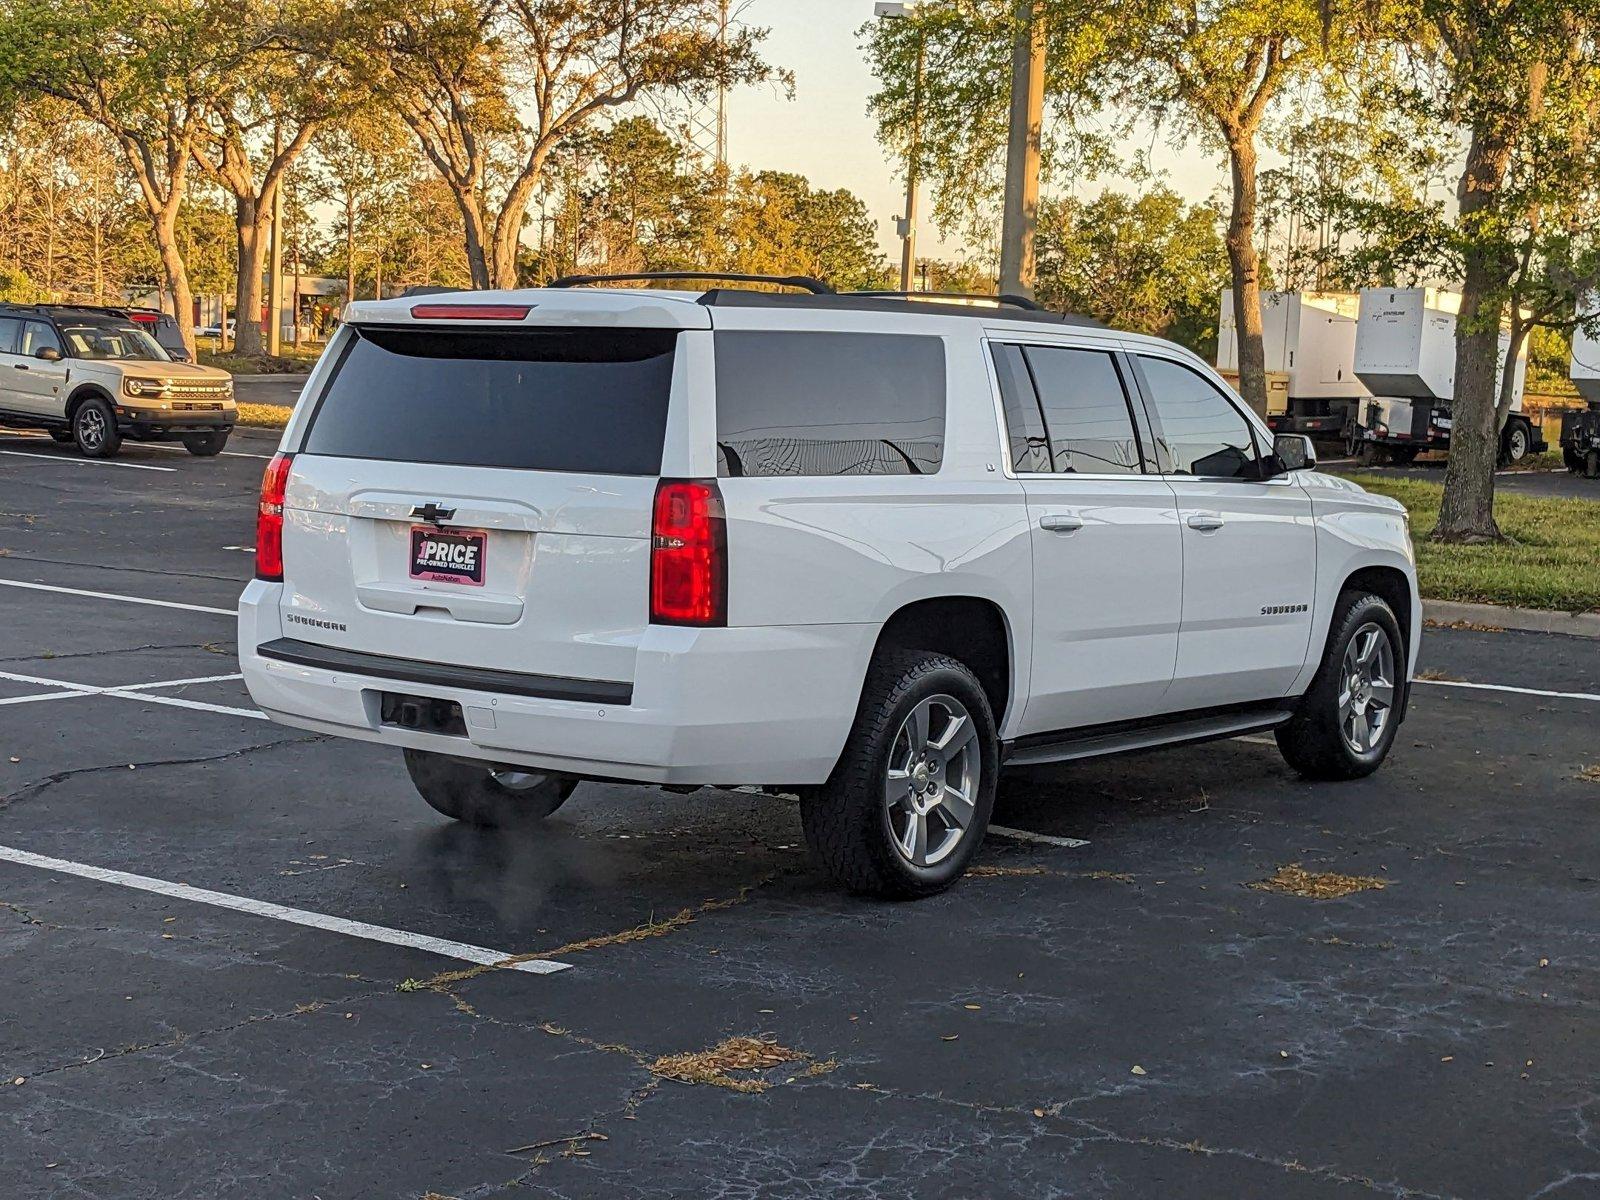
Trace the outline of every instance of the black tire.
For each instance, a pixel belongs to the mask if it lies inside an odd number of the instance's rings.
[[[1563,447],[1562,452],[1563,462],[1569,472],[1578,473],[1582,471],[1584,466],[1582,457],[1571,447]]]
[[[1522,422],[1514,420],[1508,423],[1503,440],[1501,457],[1502,465],[1510,465],[1522,461],[1531,451],[1532,440],[1531,429]]]
[[[1413,446],[1409,447],[1392,447],[1389,452],[1390,458],[1394,465],[1403,467],[1414,464],[1420,453],[1420,448]]]
[[[75,444],[75,436],[73,430],[69,428],[52,428],[47,431],[54,442],[59,444],[70,445]]]
[[[1406,645],[1395,616],[1386,602],[1370,592],[1346,591],[1339,595],[1322,661],[1310,687],[1300,701],[1294,717],[1276,729],[1276,741],[1285,760],[1301,775],[1316,780],[1350,780],[1365,777],[1381,767],[1394,742],[1408,687]],[[1379,731],[1365,750],[1357,750],[1343,726],[1340,701],[1349,680],[1350,664],[1345,657],[1359,634],[1364,639],[1374,627],[1387,637],[1389,702]],[[1374,702],[1383,692],[1369,686],[1374,677],[1382,685],[1381,671],[1375,670],[1353,692],[1358,707],[1364,694],[1372,693],[1363,710],[1368,718],[1378,712]]]
[[[183,435],[182,442],[191,455],[202,457],[209,457],[219,455],[227,444],[230,430],[218,431]]]
[[[82,403],[73,415],[72,436],[80,453],[89,458],[110,458],[118,452],[122,440],[111,405],[101,397],[91,397]]]
[[[493,776],[487,766],[470,764],[441,755],[407,748],[403,751],[406,768],[416,789],[432,808],[448,817],[480,828],[509,828],[534,824],[557,811],[577,787],[578,780],[557,776],[528,773],[529,786],[507,787]]]
[[[1583,465],[1583,474],[1586,479],[1600,479],[1600,450],[1591,450],[1584,456]]]
[[[810,853],[829,875],[852,893],[888,898],[915,898],[942,892],[961,876],[981,844],[992,811],[999,772],[999,743],[993,714],[980,682],[968,667],[951,657],[926,651],[891,650],[876,655],[867,676],[854,725],[839,760],[827,783],[802,796],[801,817]],[[888,795],[893,760],[906,753],[905,796],[891,805]],[[927,736],[923,758],[910,737],[913,713],[924,713]],[[921,822],[924,863],[915,862],[905,843],[919,844],[909,822]],[[954,714],[959,707],[972,722],[973,738],[966,740]],[[920,816],[911,810],[925,803],[931,808]],[[953,736],[961,745],[946,756]],[[944,790],[953,780],[958,786],[952,796]],[[970,814],[961,802],[963,795],[971,800]],[[971,784],[971,769],[976,766],[976,787]],[[967,822],[959,826],[958,810]]]

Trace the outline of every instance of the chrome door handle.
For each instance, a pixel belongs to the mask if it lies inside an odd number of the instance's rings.
[[[1211,531],[1221,528],[1226,523],[1220,514],[1207,512],[1192,514],[1187,518],[1186,523],[1190,528],[1200,531]]]
[[[1070,514],[1050,514],[1040,517],[1039,524],[1041,528],[1048,531],[1062,533],[1071,533],[1083,529],[1084,523],[1080,517]]]

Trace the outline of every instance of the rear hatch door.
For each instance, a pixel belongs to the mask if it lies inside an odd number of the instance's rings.
[[[352,326],[309,420],[293,464],[285,505],[283,630],[291,639],[416,662],[583,680],[632,681],[637,647],[648,621],[651,515],[675,387],[678,328],[365,325]]]

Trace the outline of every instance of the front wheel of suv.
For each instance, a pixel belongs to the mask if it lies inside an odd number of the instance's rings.
[[[102,398],[92,397],[81,404],[73,415],[72,428],[73,438],[80,452],[89,458],[105,458],[114,456],[118,452],[122,440],[111,405]]]
[[[1307,693],[1301,698],[1294,717],[1276,729],[1276,741],[1285,760],[1302,776],[1320,780],[1350,780],[1370,775],[1385,761],[1395,738],[1406,685],[1407,658],[1398,622],[1386,601],[1371,593],[1347,590],[1339,596],[1322,662]]]
[[[962,875],[982,841],[990,819],[999,768],[999,744],[994,718],[982,685],[968,667],[947,656],[925,651],[888,651],[876,656],[868,673],[856,720],[840,759],[827,783],[803,796],[801,815],[809,849],[830,875],[851,892],[888,898],[912,898],[941,892]]]
[[[491,770],[487,765],[475,765],[430,752],[404,749],[404,762],[414,786],[431,807],[445,816],[480,828],[507,828],[535,823],[554,813],[576,789],[578,780],[541,773]]]
[[[219,455],[226,445],[229,437],[229,430],[198,433],[184,435],[182,440],[185,447],[192,456],[209,457]]]

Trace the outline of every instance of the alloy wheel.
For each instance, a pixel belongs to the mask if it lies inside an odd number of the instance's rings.
[[[1349,748],[1359,756],[1367,755],[1381,744],[1392,716],[1395,698],[1395,652],[1388,632],[1374,621],[1360,626],[1348,643],[1343,657],[1341,685],[1338,701],[1340,730]]]
[[[104,442],[106,430],[106,424],[104,416],[98,408],[91,406],[82,410],[78,416],[78,429],[80,440],[85,448],[91,450],[99,449]]]
[[[953,854],[972,822],[981,781],[982,760],[977,725],[968,709],[952,696],[941,694],[921,700],[906,717],[891,745],[884,794],[890,828],[897,850],[908,863],[919,868],[933,867]]]

